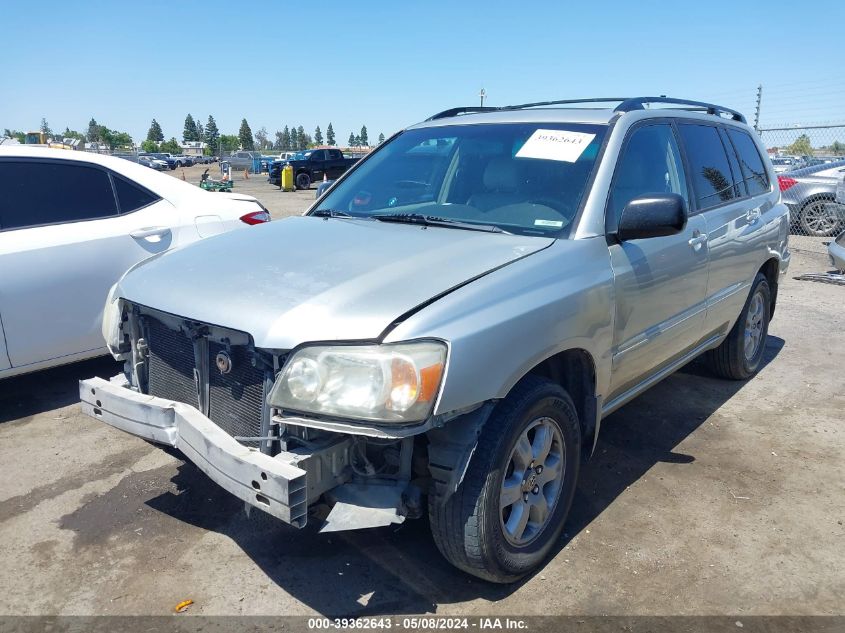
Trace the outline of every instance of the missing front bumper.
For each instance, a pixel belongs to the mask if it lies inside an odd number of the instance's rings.
[[[348,444],[342,442],[333,447],[334,467],[329,473],[322,465],[325,455],[299,454],[284,452],[272,457],[240,444],[195,408],[185,404],[135,392],[116,381],[111,382],[100,378],[91,378],[79,382],[81,404],[83,412],[116,428],[151,441],[175,447],[215,482],[233,495],[295,527],[306,525],[309,500],[342,481],[344,456],[348,454]],[[316,471],[309,481],[308,469]]]

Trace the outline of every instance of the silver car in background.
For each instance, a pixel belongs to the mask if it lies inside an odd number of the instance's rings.
[[[802,168],[779,174],[777,178],[783,201],[789,208],[794,229],[802,234],[817,237],[826,237],[836,235],[845,227],[845,204],[836,202],[836,190],[845,175],[845,159]]]
[[[593,451],[603,418],[702,353],[715,375],[734,380],[750,379],[762,365],[768,327],[788,262],[788,216],[763,147],[740,113],[712,104],[652,97],[627,99],[610,109],[579,109],[580,100],[498,108],[458,108],[443,112],[392,137],[340,178],[304,215],[225,235],[153,258],[126,274],[110,291],[103,320],[104,339],[126,371],[110,381],[94,378],[79,383],[84,412],[118,429],[177,449],[231,494],[295,527],[303,527],[316,503],[330,506],[321,529],[331,531],[388,525],[428,514],[434,539],[445,558],[464,571],[493,582],[512,582],[537,568],[556,546],[572,502],[580,467]]]

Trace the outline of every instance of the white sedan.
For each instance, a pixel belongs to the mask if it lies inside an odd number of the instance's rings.
[[[195,186],[123,159],[82,152],[25,147],[0,148],[0,181],[4,190],[0,198],[0,378],[107,354],[101,330],[101,316],[107,292],[128,268],[151,256],[217,234],[271,220],[268,212],[254,197],[237,194],[207,192]]]

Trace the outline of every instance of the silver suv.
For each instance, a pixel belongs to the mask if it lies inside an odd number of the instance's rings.
[[[95,378],[79,383],[84,411],[128,433],[177,448],[219,485],[248,503],[298,528],[316,513],[324,531],[388,525],[427,514],[436,543],[447,560],[471,574],[496,582],[510,582],[538,567],[559,539],[572,500],[580,465],[593,452],[602,418],[702,353],[717,375],[738,381],[753,376],[761,364],[780,279],[787,269],[789,219],[763,146],[739,113],[715,105],[662,98],[625,99],[614,109],[577,108],[581,101],[449,110],[397,134],[342,176],[305,215],[227,234],[150,259],[127,273],[111,291],[104,313],[104,335],[114,356],[125,361],[125,372],[109,381]]]

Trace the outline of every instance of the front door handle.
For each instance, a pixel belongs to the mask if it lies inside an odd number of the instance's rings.
[[[688,240],[688,244],[692,247],[694,251],[698,252],[707,241],[708,237],[706,233],[701,233],[696,231],[691,239]]]
[[[135,230],[129,233],[131,237],[137,239],[144,239],[157,236],[162,237],[170,233],[170,228],[165,226],[155,226],[151,227],[146,227]]]
[[[761,216],[761,212],[759,206],[758,208],[750,209],[746,214],[746,219],[749,224],[754,224],[759,220]]]

